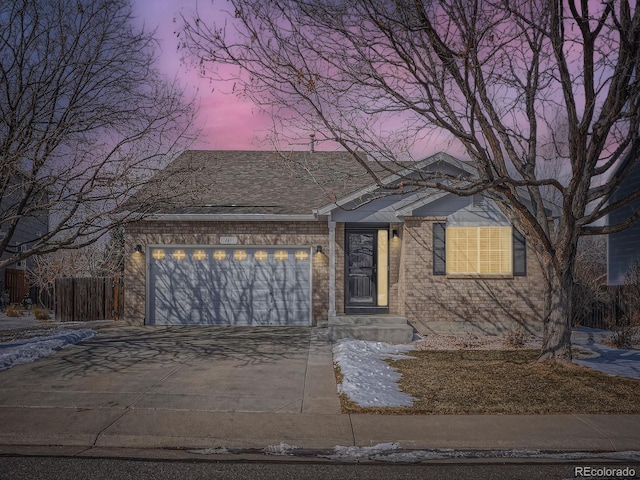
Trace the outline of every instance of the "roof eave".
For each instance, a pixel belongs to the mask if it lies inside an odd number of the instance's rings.
[[[282,221],[290,222],[313,221],[319,220],[315,214],[153,214],[144,218],[149,221],[231,221]]]
[[[387,185],[413,172],[415,172],[439,161],[444,161],[455,167],[468,173],[473,173],[474,169],[467,164],[452,156],[443,152],[439,152],[418,162],[413,166],[409,168],[405,168],[397,173],[390,175],[380,180],[383,185]],[[357,199],[362,196],[372,192],[378,188],[377,184],[373,183],[365,187],[322,207],[317,210],[317,215],[327,215],[335,209]]]

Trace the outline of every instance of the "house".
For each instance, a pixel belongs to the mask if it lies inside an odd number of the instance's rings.
[[[0,243],[7,241],[7,245],[0,256],[0,260],[5,266],[0,266],[0,298],[2,303],[20,303],[30,291],[30,287],[27,273],[32,259],[22,260],[7,264],[15,254],[27,251],[34,242],[49,231],[49,211],[41,208],[30,209],[22,206],[23,211],[34,210],[29,213],[21,215],[9,239],[7,238],[21,201],[23,200],[24,184],[20,175],[14,175],[3,184],[0,196]],[[46,205],[46,192],[41,191],[34,195],[35,204]]]
[[[380,330],[396,328],[396,341],[410,341],[414,327],[420,333],[484,332],[497,333],[516,328],[540,329],[544,288],[539,264],[521,236],[490,200],[483,197],[461,197],[437,191],[402,189],[398,169],[371,162],[371,167],[389,185],[397,186],[390,192],[375,184],[366,170],[346,152],[319,152],[187,151],[170,164],[149,188],[137,194],[141,205],[153,200],[153,206],[142,219],[127,226],[125,234],[125,322],[138,325],[197,324],[236,325],[327,325],[339,336],[347,335],[352,324],[368,324]],[[469,165],[441,152],[411,166],[413,173],[440,171],[455,175],[469,174]]]
[[[624,284],[626,275],[630,267],[640,261],[640,221],[636,221],[632,226],[618,233],[608,235],[607,246],[607,283],[612,286]],[[640,190],[640,162],[636,162],[631,171],[611,197],[611,204],[633,193]],[[632,214],[640,209],[640,200],[635,200],[627,205],[614,211],[608,215],[608,224],[613,225],[621,223],[628,219]]]

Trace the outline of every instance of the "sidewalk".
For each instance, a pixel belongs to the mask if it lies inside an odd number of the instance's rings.
[[[103,447],[133,449],[262,449],[283,443],[308,450],[324,450],[339,446],[370,446],[393,441],[406,449],[505,450],[525,450],[607,452],[640,451],[640,415],[547,415],[513,416],[486,415],[456,416],[396,416],[328,414],[182,411],[157,409],[151,410],[135,410],[56,408],[31,408],[1,407],[0,412],[0,453],[6,452],[6,446],[53,446],[76,447],[80,450]]]

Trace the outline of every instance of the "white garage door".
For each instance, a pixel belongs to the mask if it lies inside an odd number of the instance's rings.
[[[158,325],[194,324],[209,325],[291,325],[306,326],[311,325],[311,256],[309,247],[290,247],[272,246],[268,247],[182,246],[151,246],[147,252],[148,268],[147,323]]]

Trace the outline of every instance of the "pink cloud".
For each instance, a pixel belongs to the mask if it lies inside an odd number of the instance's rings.
[[[182,59],[183,53],[178,50],[178,38],[175,33],[180,30],[182,25],[181,14],[188,17],[196,8],[197,0],[183,0],[179,3],[172,0],[133,0],[133,13],[139,25],[144,25],[147,30],[156,30],[160,46],[158,53],[158,68],[170,79],[177,78],[184,88],[187,97],[195,97],[199,110],[195,125],[201,130],[201,135],[192,148],[209,149],[266,149],[270,147],[258,144],[258,139],[266,134],[271,121],[266,115],[258,113],[257,108],[248,102],[243,102],[234,95],[222,93],[231,88],[226,84],[218,84],[200,76],[196,69]],[[216,6],[205,1],[199,8],[211,10],[210,19],[223,14],[216,11]]]
[[[159,59],[159,69],[170,78],[177,78],[184,88],[186,96],[195,99],[199,109],[196,124],[201,133],[199,139],[190,147],[195,149],[264,150],[271,149],[272,145],[264,141],[272,125],[271,119],[250,102],[241,100],[231,93],[233,86],[230,82],[215,82],[207,78],[202,78],[196,68],[192,67],[189,61],[184,61],[182,52],[178,50],[179,39],[176,34],[182,27],[181,14],[188,18],[198,9],[201,17],[213,22],[222,20],[223,9],[228,8],[227,2],[215,2],[208,0],[133,0],[133,13],[140,25],[144,25],[147,30],[155,29],[160,42]],[[446,135],[436,135],[418,142],[413,151],[418,159],[436,151],[445,150],[455,154],[462,153],[461,148]],[[315,145],[320,150],[329,150],[340,149],[338,145],[332,142],[321,142]],[[280,145],[286,149],[306,149],[306,137],[292,145]],[[400,128],[402,119],[388,119],[385,125],[389,129]],[[226,70],[233,67],[221,67]]]

